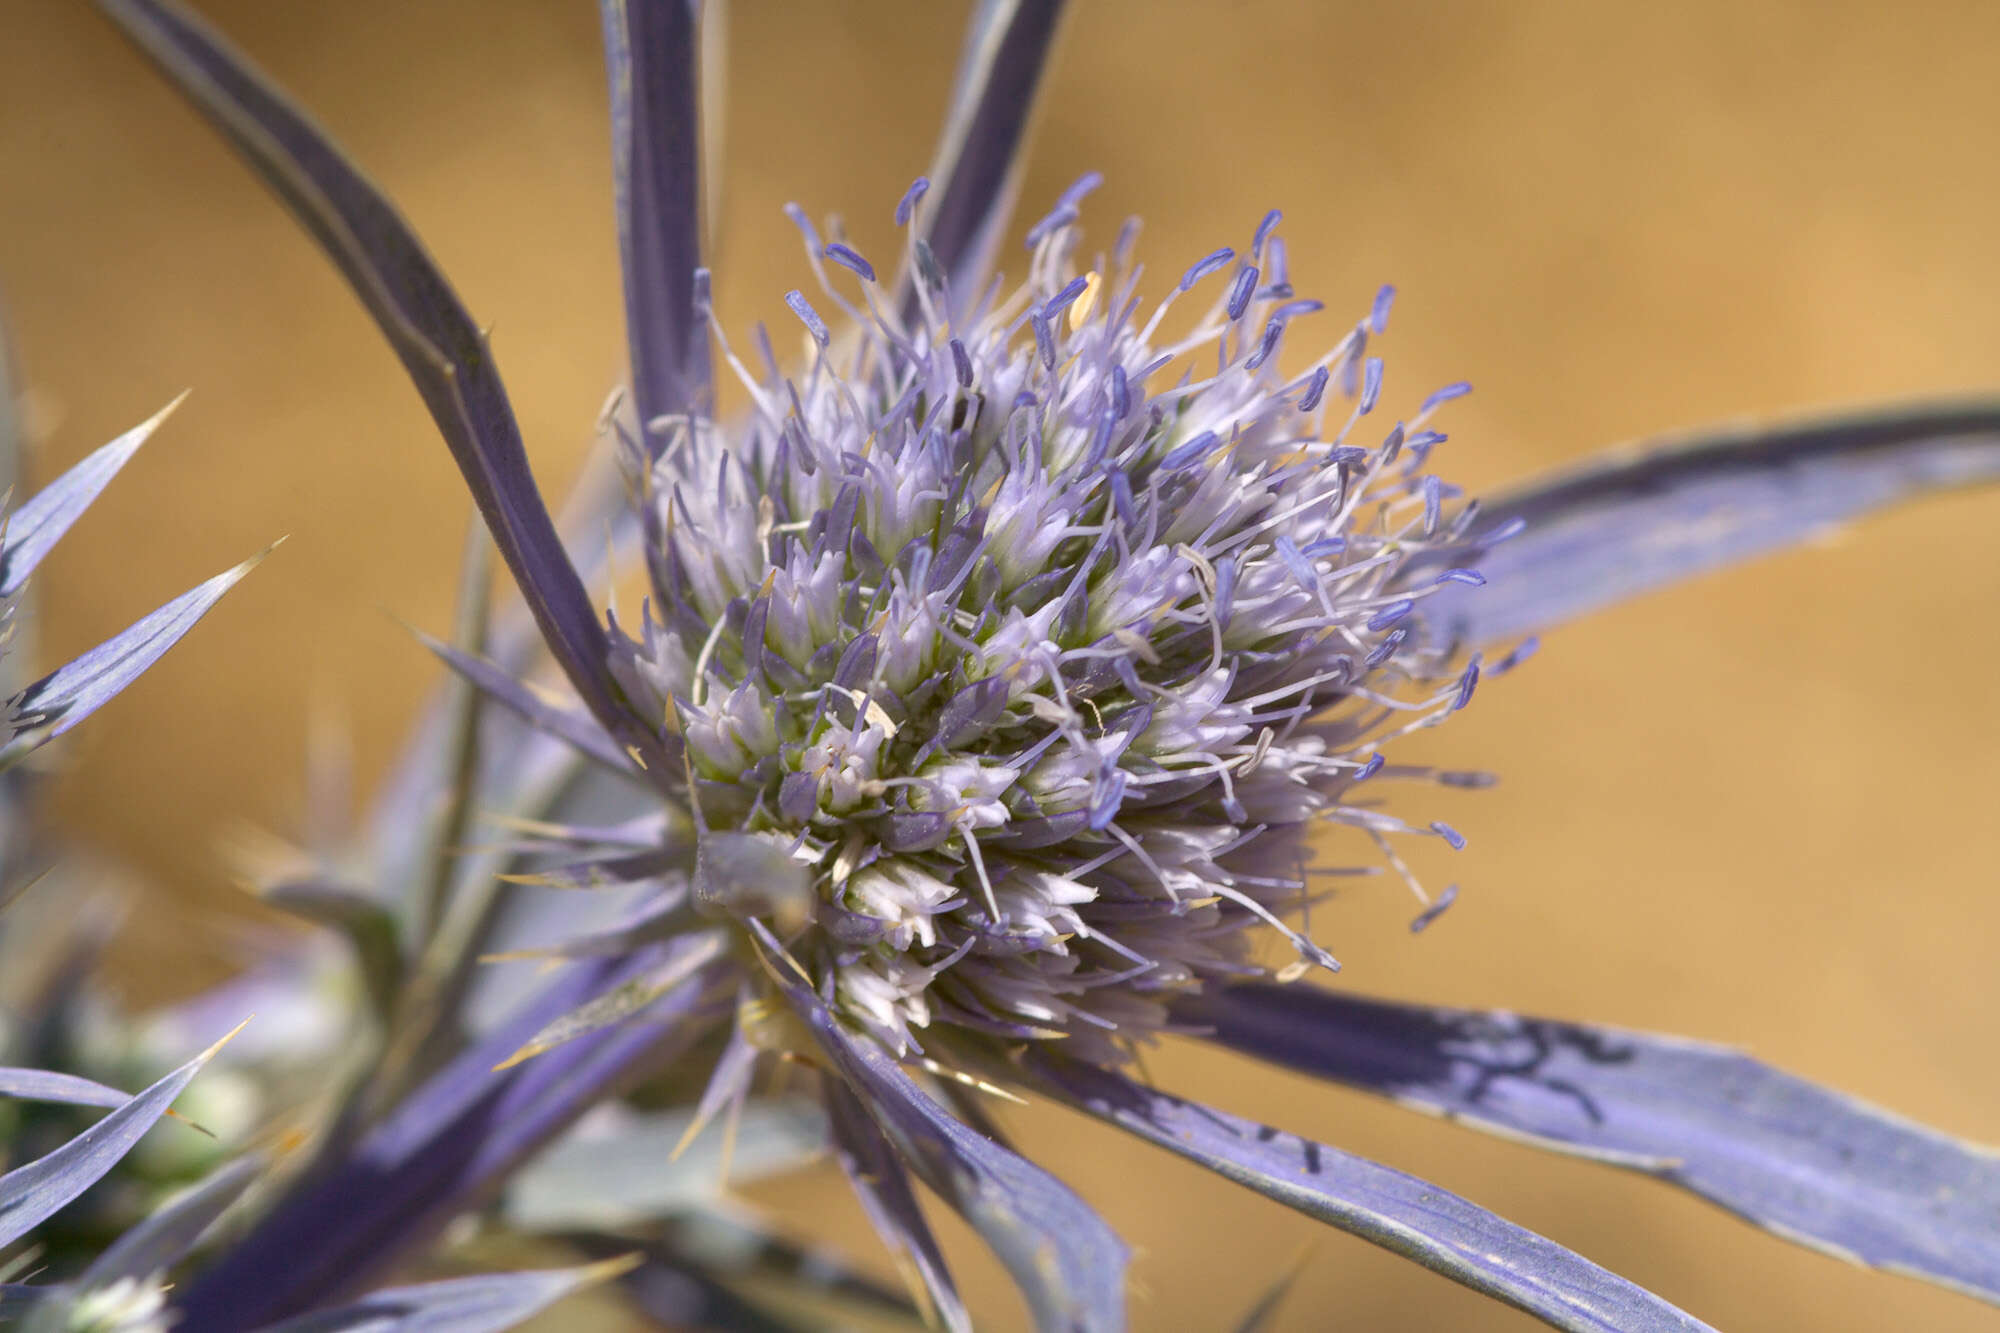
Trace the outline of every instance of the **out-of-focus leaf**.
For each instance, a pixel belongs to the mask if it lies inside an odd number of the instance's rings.
[[[1556,1244],[1424,1181],[1329,1147],[1140,1086],[1116,1073],[1040,1050],[1030,1050],[1019,1066],[1029,1085],[1337,1228],[1403,1255],[1482,1293],[1523,1310],[1558,1328],[1596,1333],[1688,1333],[1708,1327],[1641,1288]]]
[[[266,902],[303,919],[339,932],[349,942],[376,1015],[385,1020],[393,1009],[402,979],[403,962],[396,920],[388,908],[361,889],[321,879],[292,879],[270,884],[260,889],[260,897]]]
[[[836,1328],[863,1333],[893,1333],[934,1327],[906,1297],[853,1270],[837,1251],[801,1247],[740,1206],[718,1204],[669,1219],[643,1247],[644,1263],[620,1281],[641,1312],[672,1327],[729,1329],[752,1333],[778,1333]],[[624,1237],[571,1231],[560,1238],[588,1255],[609,1255],[631,1250],[632,1242]]]
[[[1251,984],[1227,988],[1182,1008],[1185,1021],[1211,1027],[1215,1042],[1539,1146],[1642,1171],[1694,1192],[1791,1241],[2000,1301],[2000,1152],[1965,1143],[1766,1066],[1735,1050],[1690,1040],[1490,1012],[1420,1007],[1367,999],[1310,987]]]
[[[2000,403],[1974,401],[1956,404],[1921,404],[1781,424],[1704,430],[1676,440],[1618,449],[1578,468],[1485,500],[1464,543],[1411,566],[1413,584],[1427,584],[1446,566],[1477,566],[1486,586],[1444,583],[1419,602],[1420,622],[1435,646],[1476,645],[1524,635],[1674,581],[1816,537],[1863,514],[1922,494],[2000,479]]]
[[[835,1323],[798,1325],[773,1317],[700,1268],[670,1250],[655,1247],[635,1270],[623,1277],[620,1284],[638,1312],[669,1329],[726,1329],[734,1333],[790,1333],[807,1328],[844,1327]]]
[[[505,868],[510,853],[483,849],[463,855],[453,846],[442,917],[414,969],[400,1040],[424,1058],[403,1063],[398,1070],[416,1069],[457,1053],[452,1034],[475,1025],[465,1021],[468,997],[485,989],[474,985],[474,960],[499,910],[511,896],[494,876]],[[460,778],[451,729],[453,688],[471,689],[458,679],[431,704],[372,808],[367,839],[380,869],[379,878],[413,918],[419,911],[413,902],[441,860],[427,800]],[[595,766],[587,768],[572,747],[490,709],[484,714],[470,799],[476,809],[505,817],[545,819],[564,793],[580,785],[626,785]],[[610,568],[638,550],[640,526],[611,449],[594,451],[564,511],[563,528],[573,564],[587,584],[596,585]],[[497,613],[486,637],[486,654],[500,669],[527,678],[546,651],[532,617],[516,606]]]
[[[452,1219],[494,1195],[509,1174],[574,1124],[588,1109],[675,1059],[706,1034],[721,1015],[714,1001],[722,983],[721,969],[696,974],[633,1022],[591,1033],[501,1074],[491,1067],[558,1016],[658,964],[662,952],[654,947],[630,959],[572,964],[517,1013],[415,1088],[319,1173],[286,1193],[247,1231],[175,1293],[186,1328],[255,1328],[314,1309],[365,1288],[393,1257],[414,1252]]]
[[[76,900],[73,889],[59,897],[55,891],[65,888],[60,875],[48,874],[35,880],[41,891],[24,899],[17,895],[0,923],[0,1007],[9,1015],[6,1058],[23,1063],[46,1062],[91,1002],[90,991],[99,963],[123,920],[122,904],[106,893],[93,893]],[[198,1043],[186,1042],[169,1050],[189,1049]],[[198,1042],[205,1046],[213,1033]]]
[[[546,1231],[573,1228],[613,1228],[656,1220],[713,1202],[724,1190],[725,1136],[716,1132],[699,1136],[678,1158],[674,1154],[694,1118],[689,1109],[644,1114],[614,1107],[595,1114],[510,1179],[502,1205],[509,1224],[524,1230]],[[819,1108],[804,1100],[752,1101],[742,1111],[727,1160],[728,1182],[733,1185],[801,1167],[824,1154],[827,1144],[826,1121]]]
[[[225,1164],[126,1231],[85,1269],[74,1285],[81,1290],[95,1289],[123,1279],[148,1279],[173,1267],[191,1252],[208,1229],[263,1173],[267,1163],[260,1154],[249,1154]]]
[[[815,1038],[834,1075],[843,1079],[917,1175],[977,1230],[1011,1272],[1042,1327],[1110,1331],[1124,1327],[1124,1281],[1128,1251],[1110,1227],[1062,1183],[1038,1167],[974,1133],[927,1096],[877,1043],[851,1035],[814,991],[790,971],[789,959],[761,922],[753,922],[767,952],[767,970]]]
[[[487,342],[436,265],[395,209],[324,134],[253,66],[183,10],[159,0],[101,0],[102,7],[248,161],[333,260],[394,348],[428,407],[550,648],[599,723],[659,775],[669,771],[656,735],[629,715],[608,665],[608,640],[587,592],[565,553],[532,475],[519,428]]]
[[[150,436],[185,399],[184,393],[148,420],[91,453],[7,515],[4,544],[0,549],[0,599],[18,592],[34,569]]]
[[[182,637],[228,591],[263,558],[261,554],[209,580],[145,616],[125,630],[24,689],[9,704],[18,732],[0,748],[0,770],[4,770],[38,747],[71,729],[132,683]]]
[[[38,1289],[39,1299],[23,1312],[21,1333],[145,1333],[153,1333],[165,1327],[165,1292],[157,1274],[139,1278],[125,1277],[106,1285],[88,1288],[69,1282]],[[0,1304],[0,1313],[6,1313],[6,1305]]]
[[[582,1289],[616,1278],[636,1265],[636,1255],[569,1269],[492,1274],[385,1289],[344,1307],[297,1316],[266,1328],[262,1333],[496,1333],[513,1327]]]
[[[59,1148],[0,1177],[0,1250],[13,1243],[74,1199],[112,1169],[165,1112],[195,1075],[222,1048],[221,1041],[113,1110],[89,1128]]]

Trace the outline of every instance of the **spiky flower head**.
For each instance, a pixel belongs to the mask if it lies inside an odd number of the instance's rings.
[[[1336,962],[1288,919],[1308,901],[1306,829],[1329,820],[1376,842],[1414,832],[1460,841],[1447,826],[1413,829],[1355,792],[1383,769],[1383,742],[1440,720],[1470,698],[1480,664],[1453,670],[1405,624],[1430,585],[1478,580],[1470,569],[1411,570],[1457,537],[1471,511],[1428,469],[1431,413],[1464,386],[1433,393],[1414,418],[1361,438],[1379,402],[1383,363],[1367,353],[1392,293],[1301,374],[1279,368],[1288,328],[1322,307],[1293,293],[1274,211],[1240,252],[1225,247],[1200,260],[1148,311],[1129,223],[1110,253],[1085,260],[1076,212],[1092,176],[1030,231],[1027,281],[967,297],[948,291],[920,239],[908,243],[904,289],[885,287],[871,262],[794,211],[827,300],[847,319],[839,337],[803,293],[786,295],[806,334],[804,371],[787,379],[760,335],[761,373],[723,346],[753,405],[740,432],[699,417],[655,420],[627,450],[644,488],[656,605],[621,651],[625,689],[684,738],[691,806],[705,848],[694,889],[711,911],[789,919],[788,949],[844,1013],[900,1055],[969,1035],[1007,1040],[1065,1037],[1069,1051],[1104,1062],[1169,1021],[1168,1002],[1207,980],[1258,975],[1247,928],[1274,926],[1299,954],[1290,971]],[[1165,337],[1171,310],[1200,300],[1193,327]],[[919,180],[896,212],[907,227],[925,189]]]

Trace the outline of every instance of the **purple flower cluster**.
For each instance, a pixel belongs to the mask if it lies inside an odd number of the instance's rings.
[[[1305,964],[1338,965],[1285,918],[1308,901],[1305,829],[1324,817],[1374,837],[1420,832],[1351,792],[1383,768],[1382,743],[1462,708],[1481,672],[1412,635],[1406,620],[1435,586],[1479,580],[1470,568],[1410,575],[1461,544],[1476,512],[1425,467],[1441,435],[1428,419],[1459,387],[1434,394],[1415,417],[1354,443],[1379,402],[1383,364],[1367,348],[1386,320],[1390,291],[1329,351],[1296,374],[1278,368],[1288,326],[1322,307],[1294,294],[1274,211],[1240,254],[1224,248],[1196,263],[1148,312],[1129,224],[1110,253],[1086,259],[1075,217],[1089,177],[1032,229],[1026,282],[953,293],[920,236],[921,179],[897,209],[908,236],[900,297],[866,259],[792,210],[843,336],[797,291],[786,297],[806,332],[804,372],[788,379],[761,330],[755,371],[722,344],[753,405],[740,430],[692,414],[651,419],[624,450],[646,513],[656,610],[618,648],[626,696],[685,740],[690,806],[672,825],[760,843],[757,874],[700,875],[704,906],[748,918],[795,894],[789,950],[846,1016],[899,1055],[982,1035],[1010,1041],[1062,1036],[1071,1054],[1116,1063],[1123,1043],[1168,1025],[1170,1001],[1209,982],[1260,975],[1245,929],[1263,922],[1285,934]],[[1170,311],[1200,300],[1191,328],[1163,337]]]

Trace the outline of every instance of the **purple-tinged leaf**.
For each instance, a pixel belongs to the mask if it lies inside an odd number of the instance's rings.
[[[123,1279],[147,1280],[175,1266],[195,1248],[203,1235],[263,1173],[268,1164],[260,1154],[250,1154],[226,1163],[122,1234],[90,1264],[74,1284],[81,1291],[93,1290]]]
[[[0,600],[15,594],[52,548],[136,452],[186,397],[185,392],[148,420],[91,453],[18,507],[7,517],[0,555]]]
[[[1408,569],[1426,582],[1443,566],[1476,567],[1489,586],[1446,585],[1422,603],[1423,625],[1433,644],[1475,646],[1527,634],[1671,582],[1813,538],[1876,509],[1932,492],[2000,479],[2000,404],[1977,401],[1960,404],[1916,405],[1768,426],[1704,431],[1667,442],[1623,448],[1583,466],[1484,500],[1466,541]]]
[[[628,714],[608,667],[607,638],[582,581],[571,565],[533,478],[519,429],[486,339],[404,220],[316,126],[250,64],[196,19],[163,0],[101,0],[103,8],[249,162],[333,260],[401,359],[457,462],[471,493],[550,648],[588,706],[607,730],[664,774],[668,767],[654,735]]]
[[[600,0],[610,94],[615,188],[633,393],[642,437],[656,456],[662,440],[650,425],[657,417],[708,410],[711,394],[706,325],[695,310],[695,270],[701,266],[700,0]]]
[[[261,1333],[495,1333],[512,1328],[578,1291],[623,1275],[637,1264],[636,1255],[569,1269],[489,1274],[380,1290],[350,1305],[297,1316],[266,1328]]]
[[[108,1173],[162,1116],[198,1072],[228,1040],[226,1036],[191,1061],[124,1102],[63,1146],[0,1177],[0,1250],[13,1244]]]
[[[767,970],[817,1041],[833,1076],[843,1079],[913,1171],[977,1230],[1012,1274],[1040,1327],[1088,1331],[1124,1329],[1124,1281],[1128,1250],[1110,1227],[1064,1184],[1035,1165],[970,1130],[925,1093],[877,1042],[851,1034],[818,995],[792,972],[788,957],[760,921],[752,923],[766,950]]]
[[[920,229],[948,279],[957,300],[969,301],[989,268],[1018,187],[1022,147],[1041,79],[1052,49],[1063,6],[1061,0],[980,0],[969,22],[943,132],[929,176],[932,185]]]
[[[120,633],[27,687],[8,704],[17,732],[0,747],[0,770],[6,769],[37,748],[74,727],[132,683],[172,647],[228,591],[263,558],[261,554],[205,582],[150,613]]]
[[[1733,1049],[1688,1040],[1488,1012],[1417,1007],[1349,996],[1314,988],[1248,984],[1219,991],[1178,1011],[1186,1021],[1212,1027],[1215,1042],[1539,1146],[1646,1172],[1708,1199],[1781,1236],[1865,1264],[1935,1281],[1992,1301],[2000,1301],[2000,1153],[1962,1142],[1768,1067]]]
[[[596,720],[548,697],[484,659],[474,656],[418,631],[419,640],[463,679],[534,727],[571,745],[582,755],[617,773],[632,773],[632,761]]]
[[[1024,1057],[1019,1068],[1027,1084],[1317,1219],[1413,1260],[1460,1283],[1536,1316],[1554,1327],[1593,1333],[1651,1333],[1655,1330],[1700,1330],[1708,1327],[1642,1289],[1562,1247],[1429,1183],[1333,1148],[1138,1085],[1119,1074],[1035,1048]]]
[[[179,1291],[176,1307],[185,1329],[257,1328],[346,1297],[434,1238],[451,1219],[484,1202],[521,1163],[567,1130],[587,1110],[681,1055],[714,1024],[721,968],[697,974],[634,1021],[585,1035],[511,1070],[497,1073],[491,1068],[554,1019],[659,963],[662,951],[648,948],[628,959],[578,964],[564,970],[532,1001],[417,1087],[336,1160],[294,1185],[248,1232]]]
[[[922,1293],[938,1324],[952,1333],[970,1333],[972,1323],[942,1253],[924,1217],[907,1172],[895,1150],[853,1090],[838,1076],[824,1079],[824,1095],[837,1159],[881,1240],[897,1258],[913,1291]]]
[[[131,1099],[131,1095],[85,1078],[57,1072],[0,1066],[0,1097],[31,1101],[111,1109],[121,1106]]]

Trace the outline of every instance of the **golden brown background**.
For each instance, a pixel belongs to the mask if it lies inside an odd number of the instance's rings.
[[[1448,468],[1477,489],[1630,437],[1734,416],[1927,393],[2000,389],[2000,6],[1743,3],[1134,3],[1079,3],[1053,73],[1023,207],[1036,210],[1087,167],[1109,177],[1087,220],[1106,237],[1127,210],[1145,214],[1155,272],[1168,275],[1282,204],[1300,288],[1357,314],[1383,279],[1403,289],[1388,345],[1392,397],[1465,376],[1479,392],[1450,410]],[[2000,648],[2000,493],[1936,501],[1815,548],[1659,595],[1550,636],[1543,655],[1423,749],[1506,774],[1497,792],[1421,797],[1473,838],[1463,855],[1420,867],[1467,897],[1426,936],[1406,933],[1413,905],[1386,881],[1354,889],[1318,920],[1357,989],[1679,1031],[1727,1042],[1965,1135],[2000,1141],[1999,709],[1991,669]],[[44,476],[194,385],[197,394],[46,566],[44,652],[69,653],[284,532],[293,537],[183,647],[69,744],[62,818],[158,881],[123,960],[130,989],[151,994],[214,973],[216,921],[237,905],[212,849],[230,818],[295,819],[308,700],[324,691],[352,717],[363,776],[379,773],[434,669],[394,619],[443,627],[467,501],[396,361],[324,262],[219,144],[83,6],[57,0],[0,3],[0,277],[45,432]],[[495,337],[539,467],[553,488],[571,476],[623,354],[594,5],[533,0],[208,0],[203,8],[302,97],[402,204]],[[1490,1140],[1204,1050],[1173,1048],[1151,1061],[1161,1081],[1427,1176],[1579,1249],[1728,1329],[1994,1328],[1992,1308],[1792,1249],[1661,1186]],[[892,203],[926,161],[957,49],[959,5],[744,2],[733,15],[721,307],[732,328],[784,315],[777,297],[804,276],[782,202],[846,213],[864,249],[887,250]],[[1146,1328],[1224,1328],[1310,1243],[1281,1325],[1301,1329],[1525,1328],[1530,1321],[1105,1130],[1041,1109],[1016,1118],[1027,1145],[1104,1209],[1137,1247],[1135,1323]],[[759,1196],[803,1211],[879,1269],[882,1256],[830,1171]],[[1000,1329],[1023,1319],[994,1266],[947,1225],[975,1304]]]

